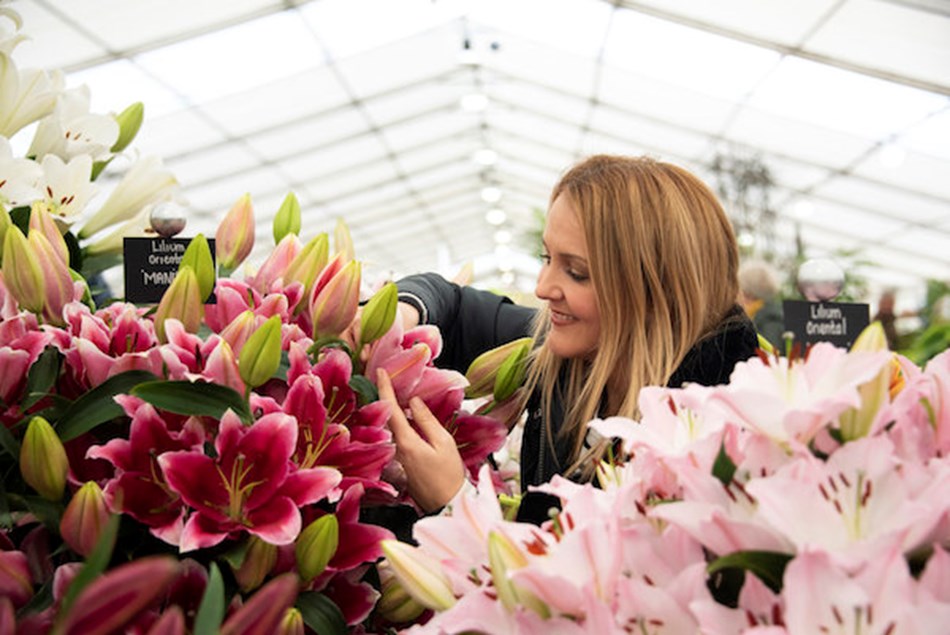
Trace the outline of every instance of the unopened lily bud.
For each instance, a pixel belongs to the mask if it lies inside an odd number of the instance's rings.
[[[488,537],[488,556],[495,590],[503,604],[509,611],[520,605],[529,608],[545,619],[550,616],[550,611],[546,604],[530,592],[514,584],[509,577],[509,572],[523,568],[529,564],[526,557],[512,542],[507,536],[496,531],[490,531]]]
[[[42,312],[45,302],[45,281],[38,257],[30,247],[26,237],[18,227],[12,224],[5,233],[4,241],[2,271],[5,286],[15,299],[22,309],[38,314]]]
[[[29,226],[29,232],[35,231],[43,234],[50,243],[59,259],[65,264],[69,265],[69,252],[65,240],[49,210],[49,204],[45,201],[35,201],[31,207]]]
[[[8,211],[0,203],[0,258],[2,258],[3,252],[3,245],[6,233],[11,224],[12,224],[10,218]]]
[[[396,577],[404,589],[420,603],[428,608],[439,611],[450,609],[456,602],[450,583],[439,562],[416,547],[394,540],[382,540],[380,545]]]
[[[465,394],[468,399],[473,399],[486,396],[493,393],[499,369],[508,358],[513,355],[519,355],[520,349],[530,350],[533,339],[527,337],[517,339],[483,353],[473,360],[465,374],[470,384],[466,387]]]
[[[336,552],[339,544],[339,524],[335,514],[326,514],[308,525],[300,534],[295,545],[295,552],[298,570],[302,579],[308,582],[322,573]]]
[[[296,575],[288,573],[274,578],[254,594],[239,608],[228,616],[220,630],[220,635],[258,635],[275,633],[287,610],[291,608],[297,596],[299,581]]]
[[[69,467],[68,460],[62,443],[52,426],[42,417],[34,416],[28,425],[20,450],[20,470],[25,482],[44,498],[54,502],[62,499]]]
[[[253,311],[246,310],[237,316],[219,333],[220,337],[228,343],[232,352],[239,357],[245,343],[256,330],[257,317]]]
[[[69,635],[81,633],[106,633],[125,632],[125,627],[142,612],[163,596],[178,574],[180,567],[179,561],[167,556],[148,556],[121,565],[108,571],[91,582],[79,595],[65,619],[63,632]]]
[[[34,595],[33,582],[28,558],[24,552],[16,550],[0,550],[0,599],[9,599],[15,608],[19,608],[28,602]],[[14,629],[9,630],[0,632],[7,633],[13,633]]]
[[[179,265],[179,269],[183,266],[190,266],[194,271],[197,277],[200,295],[202,302],[206,301],[214,290],[215,280],[215,268],[208,241],[204,235],[199,233],[190,242],[183,255]]]
[[[411,622],[418,618],[426,608],[412,597],[402,586],[397,578],[391,573],[390,568],[380,566],[381,594],[376,606],[377,612],[388,621],[398,624]]]
[[[360,334],[361,346],[375,341],[387,333],[395,321],[398,301],[398,289],[395,283],[390,282],[386,284],[373,295],[364,307],[361,316]]]
[[[278,551],[276,546],[266,542],[255,536],[251,536],[244,559],[240,567],[234,570],[235,578],[242,591],[247,592],[254,590],[260,586],[273,569],[277,561]]]
[[[281,354],[281,328],[282,324],[280,316],[274,315],[261,325],[248,339],[243,346],[239,355],[239,372],[246,385],[253,388],[263,384],[271,378],[277,370],[280,364]]]
[[[145,635],[186,635],[185,621],[183,612],[179,606],[172,606],[165,609],[157,621],[151,627]]]
[[[244,261],[250,253],[254,244],[255,232],[253,208],[250,194],[246,193],[235,202],[219,225],[215,234],[217,258],[220,265],[224,270],[232,271]]]
[[[141,102],[135,102],[127,107],[120,113],[114,117],[119,126],[119,135],[116,141],[111,148],[110,151],[114,153],[120,152],[130,145],[136,136],[142,124],[144,117],[144,104]]]
[[[293,192],[289,192],[285,197],[273,220],[273,233],[275,245],[280,243],[284,236],[291,234],[299,235],[301,224],[301,211],[299,202],[296,196]]]
[[[314,327],[314,339],[337,336],[345,330],[352,322],[358,309],[361,269],[360,263],[356,261],[350,261],[317,293],[310,303],[312,320]]]
[[[839,416],[839,426],[842,438],[848,442],[868,435],[880,408],[889,401],[893,367],[888,362],[874,378],[858,387],[861,403],[857,408],[850,408]],[[886,337],[881,322],[875,321],[863,330],[856,339],[851,348],[852,351],[874,353],[888,350]]]
[[[327,264],[329,252],[329,240],[325,232],[318,235],[306,244],[291,262],[283,276],[285,285],[298,281],[304,285],[304,297],[309,299],[317,277]]]
[[[305,631],[304,621],[301,612],[297,609],[292,607],[286,611],[276,631],[277,635],[304,635]]]
[[[523,385],[526,373],[527,359],[530,349],[529,343],[511,352],[499,368],[493,388],[493,397],[496,402],[502,402],[509,398],[517,389]]]
[[[342,254],[346,261],[352,261],[355,257],[355,252],[349,228],[344,220],[341,218],[338,220],[334,230],[334,240],[336,253]]]
[[[155,314],[154,319],[156,333],[160,341],[165,342],[165,331],[164,324],[166,319],[172,318],[180,320],[188,333],[196,333],[200,327],[204,312],[204,305],[202,301],[197,275],[191,266],[180,266],[178,272],[170,285],[163,295]]]
[[[102,491],[96,482],[90,481],[82,486],[71,499],[64,512],[60,522],[60,532],[63,539],[75,552],[83,556],[87,557],[91,554],[111,516]]]
[[[30,230],[27,241],[31,250],[36,257],[42,271],[44,282],[44,305],[42,315],[47,322],[59,326],[64,326],[66,322],[63,316],[63,307],[73,300],[74,292],[73,279],[67,264],[57,255],[55,250],[43,233],[35,230]]]

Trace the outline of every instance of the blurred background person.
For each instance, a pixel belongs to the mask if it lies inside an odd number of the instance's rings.
[[[759,334],[776,347],[783,342],[782,336],[785,330],[782,304],[779,295],[780,283],[776,270],[767,262],[760,260],[751,260],[741,264],[738,274],[739,286],[739,302],[752,320]]]

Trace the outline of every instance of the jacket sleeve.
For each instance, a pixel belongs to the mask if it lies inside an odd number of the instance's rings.
[[[397,282],[399,290],[399,301],[409,303],[419,310],[421,323],[434,325],[439,328],[443,339],[443,351],[435,361],[437,366],[465,372],[473,359],[483,352],[512,340],[530,335],[535,309],[516,305],[509,299],[495,293],[457,285],[446,280],[438,274],[427,273],[410,276]]]

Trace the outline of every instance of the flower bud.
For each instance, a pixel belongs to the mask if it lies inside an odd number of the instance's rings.
[[[279,315],[274,315],[262,324],[259,329],[250,336],[243,346],[239,355],[239,370],[241,377],[248,387],[256,387],[266,382],[272,377],[279,367],[281,358],[281,329],[282,323]]]
[[[359,261],[349,261],[312,299],[310,304],[312,320],[314,327],[314,339],[337,336],[345,330],[353,320],[358,309],[361,267]]]
[[[28,602],[34,595],[33,586],[33,580],[31,575],[27,556],[22,551],[12,550],[0,550],[0,598],[9,598],[15,607],[19,608]]]
[[[300,534],[296,542],[295,549],[298,570],[302,579],[307,583],[324,571],[327,565],[337,551],[339,540],[339,525],[335,514],[326,514],[308,525]]]
[[[266,542],[256,536],[250,536],[248,546],[243,562],[240,567],[234,570],[235,578],[243,592],[249,592],[259,587],[273,569],[277,561],[278,551],[276,546]]]
[[[297,198],[293,192],[289,192],[285,197],[273,220],[273,233],[275,245],[280,243],[284,236],[291,234],[299,235],[301,224],[301,209]]]
[[[208,241],[204,235],[199,233],[190,242],[183,255],[179,265],[179,269],[184,266],[190,266],[196,274],[199,288],[199,293],[203,303],[210,297],[215,285],[215,268]]]
[[[526,557],[512,542],[507,536],[496,531],[490,531],[488,537],[488,556],[495,590],[503,604],[509,611],[520,605],[529,608],[545,619],[550,616],[550,612],[546,604],[530,592],[514,584],[509,577],[509,571],[520,569],[528,565],[528,561]]]
[[[399,624],[412,622],[419,617],[426,608],[412,597],[402,586],[388,567],[380,567],[381,589],[381,595],[376,606],[377,612],[384,618],[393,623]]]
[[[277,635],[304,635],[305,631],[304,622],[301,612],[298,609],[291,607],[285,613],[276,631]]]
[[[2,259],[3,251],[3,246],[6,233],[12,223],[9,214],[1,203],[0,206],[0,259]]]
[[[345,261],[352,261],[355,257],[355,252],[350,232],[348,227],[344,220],[341,218],[338,220],[334,230],[334,235],[335,253],[342,254]]]
[[[224,270],[232,271],[242,263],[250,253],[254,245],[255,231],[253,209],[250,194],[246,193],[235,202],[219,225],[215,234],[217,255],[219,264]]]
[[[28,244],[40,265],[44,280],[44,305],[42,315],[47,322],[59,326],[64,326],[63,307],[73,300],[74,292],[73,278],[67,265],[58,255],[44,234],[36,230],[30,230],[27,240]]]
[[[473,399],[486,396],[493,393],[499,369],[511,355],[520,355],[519,351],[523,348],[526,352],[530,349],[533,339],[528,337],[517,339],[483,353],[473,360],[466,373],[469,384],[465,392],[466,398]]]
[[[69,465],[63,445],[52,426],[42,417],[35,415],[30,421],[21,446],[20,457],[20,470],[25,481],[42,496],[51,501],[59,501],[63,496]]]
[[[887,363],[874,378],[858,387],[861,403],[857,408],[850,408],[840,415],[838,421],[842,438],[848,442],[868,435],[878,412],[884,404],[888,403],[893,369],[890,363]],[[886,338],[881,322],[875,321],[863,330],[852,344],[851,351],[870,353],[888,350]]]
[[[300,252],[294,257],[283,276],[285,285],[298,281],[304,285],[304,297],[309,298],[318,275],[326,265],[328,260],[329,242],[327,234],[325,232],[318,235],[306,244]]]
[[[239,357],[245,343],[256,330],[257,317],[253,311],[248,309],[238,315],[219,333],[220,337],[228,343],[233,353]]]
[[[111,148],[110,151],[114,153],[120,152],[130,145],[136,136],[142,124],[144,117],[144,104],[141,102],[135,102],[124,109],[122,112],[114,117],[119,126],[119,135],[116,141]]]
[[[49,210],[49,204],[45,201],[36,201],[32,204],[30,214],[28,234],[34,231],[41,233],[46,237],[56,254],[63,263],[69,265],[69,252],[65,240]]]
[[[220,635],[250,635],[269,634],[276,631],[286,612],[292,606],[297,596],[298,588],[298,580],[296,576],[288,573],[276,577],[259,590],[242,606],[228,616],[220,630]]]
[[[18,227],[11,224],[5,234],[4,241],[2,270],[4,284],[22,309],[38,314],[42,312],[45,302],[45,281],[38,257],[30,247],[26,237]]]
[[[509,398],[524,382],[526,372],[527,358],[530,348],[530,343],[516,349],[502,363],[495,378],[493,390],[493,397],[496,402],[502,402]]]
[[[66,617],[63,630],[66,635],[85,634],[100,634],[125,632],[125,627],[142,612],[163,596],[179,572],[180,564],[173,558],[165,556],[148,556],[121,565],[106,572],[94,580],[80,593]]]
[[[154,316],[156,333],[160,341],[166,342],[164,324],[166,319],[172,318],[180,320],[188,333],[196,333],[200,327],[204,311],[197,275],[192,267],[186,265],[179,267],[179,271],[169,287],[164,293]]]
[[[369,299],[361,314],[360,346],[374,342],[388,332],[395,320],[398,301],[398,289],[395,283],[390,282],[386,284]]]
[[[89,481],[82,486],[71,499],[64,512],[60,522],[60,532],[63,539],[75,552],[85,557],[91,554],[98,541],[110,517],[110,512],[107,506],[104,495],[97,483],[93,481]]]
[[[396,577],[405,590],[424,606],[438,611],[450,609],[457,602],[449,581],[438,562],[418,548],[395,540],[382,540],[380,545]]]
[[[179,606],[175,605],[165,609],[157,621],[151,626],[146,635],[186,635],[185,621],[183,612]]]

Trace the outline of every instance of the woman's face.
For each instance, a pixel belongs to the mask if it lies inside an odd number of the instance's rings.
[[[538,298],[547,302],[550,310],[551,327],[544,344],[555,354],[563,358],[588,357],[595,351],[599,339],[600,321],[595,292],[590,276],[588,252],[582,229],[575,210],[564,195],[559,195],[551,206],[543,236],[542,266],[535,292]]]

